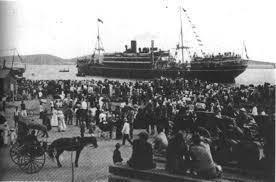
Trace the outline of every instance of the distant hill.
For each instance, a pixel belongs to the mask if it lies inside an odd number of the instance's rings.
[[[28,55],[22,56],[23,62],[23,63],[27,64],[38,65],[60,65],[69,64],[73,64],[70,59],[64,59],[56,56],[45,54],[40,54],[36,55]]]
[[[45,54],[37,54],[35,55],[27,55],[21,56],[20,55],[21,59],[17,56],[14,57],[14,63],[15,65],[20,64],[40,65],[66,65],[75,64],[77,60],[73,59],[64,59],[56,56]],[[5,59],[6,61],[6,65],[10,66],[12,62],[13,58],[13,56],[8,56],[4,57],[0,57],[0,64],[2,65],[4,61]]]
[[[257,61],[253,60],[249,60],[248,64],[248,68],[261,68],[274,69],[276,68],[276,64],[274,63],[269,62]]]

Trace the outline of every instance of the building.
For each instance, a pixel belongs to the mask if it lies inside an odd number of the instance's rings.
[[[10,69],[1,69],[0,72],[0,96],[6,95],[9,96],[15,95],[17,92],[17,80],[16,76],[12,73]]]

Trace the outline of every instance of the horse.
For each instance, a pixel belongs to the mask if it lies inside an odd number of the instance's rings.
[[[75,163],[75,167],[78,167],[78,162],[79,156],[84,147],[90,144],[96,148],[98,147],[96,138],[92,136],[90,137],[82,137],[64,138],[60,138],[55,140],[50,144],[48,149],[47,152],[49,156],[53,161],[55,156],[55,159],[56,157],[58,167],[62,167],[62,166],[59,160],[59,156],[65,151],[76,151]]]

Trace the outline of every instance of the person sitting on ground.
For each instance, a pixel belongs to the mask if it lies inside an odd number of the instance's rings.
[[[169,142],[167,149],[167,153],[166,155],[167,161],[166,166],[166,170],[172,173],[181,173],[186,172],[186,171],[190,166],[190,157],[188,154],[188,146],[187,146],[183,137],[183,134],[180,132],[178,132]],[[185,160],[184,158],[185,156]]]
[[[119,163],[121,163],[123,160],[121,156],[121,153],[119,149],[120,149],[120,145],[118,142],[115,146],[115,149],[113,153],[113,162],[114,164]]]
[[[201,176],[208,179],[213,178],[220,177],[222,173],[222,171],[221,166],[217,165],[213,160],[210,148],[210,146],[207,141],[203,141],[200,135],[198,134],[194,134],[192,138],[193,144],[190,148],[190,153],[192,160],[192,166],[194,171]]]
[[[141,169],[143,170],[148,169],[152,169],[156,167],[156,165],[153,161],[153,157],[152,146],[148,141],[147,143],[148,137],[148,133],[144,131],[143,131],[138,135],[139,137],[139,139],[134,140],[133,145],[132,155],[130,159],[127,162],[128,165],[133,168],[137,169]]]
[[[157,129],[158,135],[155,137],[154,142],[154,149],[156,153],[163,153],[165,152],[167,147],[168,147],[168,142],[166,134],[164,133],[164,129],[161,127],[157,127]]]

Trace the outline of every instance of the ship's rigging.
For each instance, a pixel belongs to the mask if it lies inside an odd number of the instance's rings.
[[[104,50],[103,43],[100,36],[100,24],[103,24],[103,21],[102,20],[98,18],[97,21],[97,41],[95,47],[94,52],[92,56],[92,60],[94,60],[95,54],[97,51],[98,59],[95,60],[99,63],[100,62],[100,58],[101,52],[105,51]]]
[[[201,39],[199,35],[196,30],[196,26],[192,23],[191,19],[186,9],[185,9],[181,6],[179,7],[180,23],[180,44],[178,43],[176,47],[176,51],[179,50],[181,50],[181,63],[186,63],[187,65],[187,58],[185,62],[184,54],[184,50],[186,51],[190,59],[191,59],[194,54],[191,53],[190,48],[192,47],[188,46],[185,46],[183,42],[184,42],[183,33],[183,22],[182,18],[184,17],[189,23],[189,25],[192,29],[193,39],[196,40],[197,46],[199,49],[202,56],[205,57],[205,54],[203,50],[203,44]],[[177,51],[176,54],[174,55],[177,55]]]

